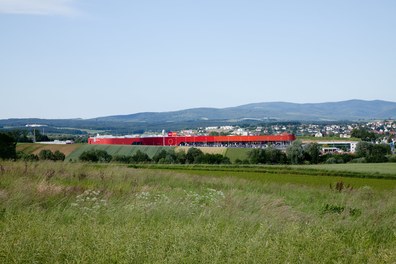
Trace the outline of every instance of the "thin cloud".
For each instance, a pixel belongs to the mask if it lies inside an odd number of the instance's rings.
[[[0,13],[15,14],[45,15],[78,16],[80,13],[74,6],[75,0],[0,0]]]

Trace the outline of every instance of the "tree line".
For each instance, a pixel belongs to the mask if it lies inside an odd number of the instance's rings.
[[[271,146],[264,149],[254,149],[249,152],[247,160],[237,160],[236,163],[257,164],[308,164],[331,163],[346,163],[350,162],[359,163],[366,163],[395,162],[396,158],[395,155],[391,155],[391,149],[389,145],[385,144],[375,144],[368,142],[362,141],[357,144],[355,153],[335,153],[322,154],[320,146],[316,143],[302,144],[301,140],[296,140],[284,152]]]
[[[365,162],[373,163],[384,162],[396,162],[396,156],[391,154],[391,150],[389,144],[374,144],[370,142],[361,141],[357,144],[356,153],[332,154],[321,154],[320,147],[317,143],[311,143],[304,145],[300,140],[296,140],[289,146],[285,152],[271,146],[264,149],[251,149],[246,160],[236,160],[235,163],[254,164],[307,164],[330,163]],[[195,148],[191,148],[186,152],[182,151],[176,152],[174,149],[162,150],[151,158],[145,153],[139,150],[132,156],[116,155],[112,156],[105,151],[101,150],[91,150],[83,152],[79,158],[81,161],[100,162],[138,163],[183,164],[231,164],[230,159],[220,154],[214,154],[204,153],[199,149]],[[25,153],[16,151],[16,141],[12,134],[6,133],[0,133],[0,159],[7,160],[16,160],[18,159],[28,161],[43,160],[64,161],[65,155],[58,151],[42,150],[38,155]]]
[[[116,155],[112,156],[103,150],[91,150],[85,151],[80,155],[79,160],[86,162],[107,162],[130,163],[146,163],[169,164],[231,164],[230,159],[220,154],[215,154],[203,153],[200,149],[196,148],[190,148],[187,152],[181,151],[176,152],[174,149],[164,149],[160,151],[151,158],[145,153],[139,150],[135,154],[131,155]]]

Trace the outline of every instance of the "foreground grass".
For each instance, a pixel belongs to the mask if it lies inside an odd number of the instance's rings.
[[[297,184],[273,181],[260,181],[234,175],[217,177],[214,171],[198,174],[178,170],[138,169],[115,166],[39,162],[41,163],[2,163],[0,178],[0,263],[75,263],[79,262],[88,263],[241,263],[392,263],[396,262],[396,190],[378,190],[367,186],[339,191],[332,190],[328,186]]]

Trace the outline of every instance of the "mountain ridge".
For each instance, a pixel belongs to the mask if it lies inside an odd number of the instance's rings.
[[[396,102],[380,100],[364,100],[352,99],[350,100],[334,102],[312,103],[269,102],[253,103],[238,106],[222,108],[199,107],[174,111],[160,112],[142,112],[125,115],[116,115],[94,118],[95,120],[102,121],[141,122],[174,122],[187,121],[210,120],[234,120],[251,119],[266,120],[270,119],[285,120],[316,121],[359,120],[396,118]]]

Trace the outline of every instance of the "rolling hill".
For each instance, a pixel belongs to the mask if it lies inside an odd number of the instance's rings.
[[[381,119],[396,118],[396,103],[392,102],[377,100],[372,101],[356,100],[348,100],[348,101],[321,103],[308,103],[304,104],[280,102],[254,103],[235,107],[223,108],[195,108],[169,112],[145,112],[127,115],[120,115],[94,118],[98,121],[129,122],[145,122],[149,123],[166,122],[177,122],[207,120],[222,120],[237,121],[249,119],[254,120],[268,120],[272,119],[281,120],[318,121],[357,120]]]

